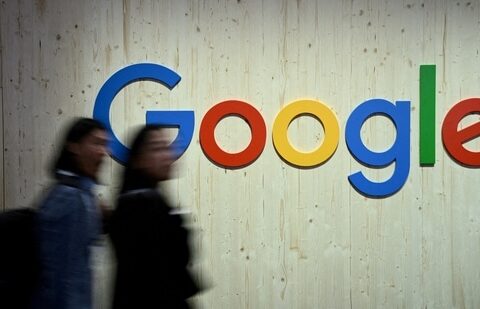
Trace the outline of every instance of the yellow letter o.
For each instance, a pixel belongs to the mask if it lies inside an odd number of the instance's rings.
[[[279,113],[274,121],[272,137],[274,146],[279,155],[288,162],[297,166],[306,167],[310,167],[319,165],[326,161],[333,155],[337,148],[339,140],[339,126],[337,118],[331,109],[320,101],[303,99],[292,102],[284,107]],[[324,131],[324,138],[322,143],[314,150],[310,152],[302,152],[294,148],[288,140],[288,127],[293,120],[302,114],[306,115],[310,115],[317,119],[322,124]]]

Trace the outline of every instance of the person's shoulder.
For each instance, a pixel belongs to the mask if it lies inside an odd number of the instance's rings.
[[[138,190],[130,191],[120,195],[118,201],[117,209],[133,209],[137,212],[160,213],[168,212],[169,208],[165,201],[163,197],[157,190],[153,189],[146,189],[144,190]]]
[[[123,193],[119,196],[119,201],[122,202],[153,202],[159,199],[161,199],[161,197],[157,190],[153,189],[142,189],[138,190],[134,190]]]
[[[52,187],[43,200],[39,203],[39,213],[49,216],[62,216],[76,211],[78,207],[82,202],[81,193],[80,189],[62,184],[57,184]]]

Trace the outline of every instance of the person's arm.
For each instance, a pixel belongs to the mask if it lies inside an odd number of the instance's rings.
[[[85,255],[89,252],[85,252],[86,220],[86,210],[79,191],[71,188],[63,187],[59,187],[57,190],[45,204],[41,213],[43,220],[41,232],[42,236],[43,257],[52,285],[53,300],[52,309],[65,309],[72,308],[79,302],[85,302],[77,298],[84,293],[78,291],[79,281],[89,278],[88,269],[88,264],[85,265]]]

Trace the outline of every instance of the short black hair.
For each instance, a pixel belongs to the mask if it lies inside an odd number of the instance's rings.
[[[126,161],[120,193],[123,193],[136,187],[142,184],[148,183],[153,186],[157,182],[153,181],[150,181],[146,175],[144,175],[139,171],[135,170],[135,162],[143,150],[144,145],[147,143],[149,134],[151,132],[157,131],[165,128],[165,126],[156,124],[149,124],[141,127],[136,134],[131,144],[129,153],[127,161]]]
[[[100,122],[94,119],[88,118],[75,118],[71,124],[63,140],[60,150],[59,155],[55,159],[51,167],[51,172],[56,179],[57,177],[57,171],[62,170],[72,172],[78,174],[80,173],[76,162],[74,159],[74,155],[68,149],[68,144],[73,143],[78,143],[85,137],[93,131],[96,130],[101,130],[106,131],[105,126]]]

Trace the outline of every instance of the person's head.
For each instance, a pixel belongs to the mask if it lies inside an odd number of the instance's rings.
[[[60,152],[54,163],[52,172],[56,175],[58,170],[62,170],[89,177],[96,180],[100,166],[107,152],[108,135],[104,126],[99,122],[93,119],[87,118],[77,118],[71,125],[65,136]]]
[[[128,190],[130,185],[134,185],[132,181],[142,182],[146,181],[153,185],[160,181],[170,179],[171,166],[175,160],[172,148],[166,131],[161,125],[146,125],[137,133],[131,145],[128,159],[125,166],[124,183],[121,191]],[[143,179],[132,179],[135,177],[140,177]]]

